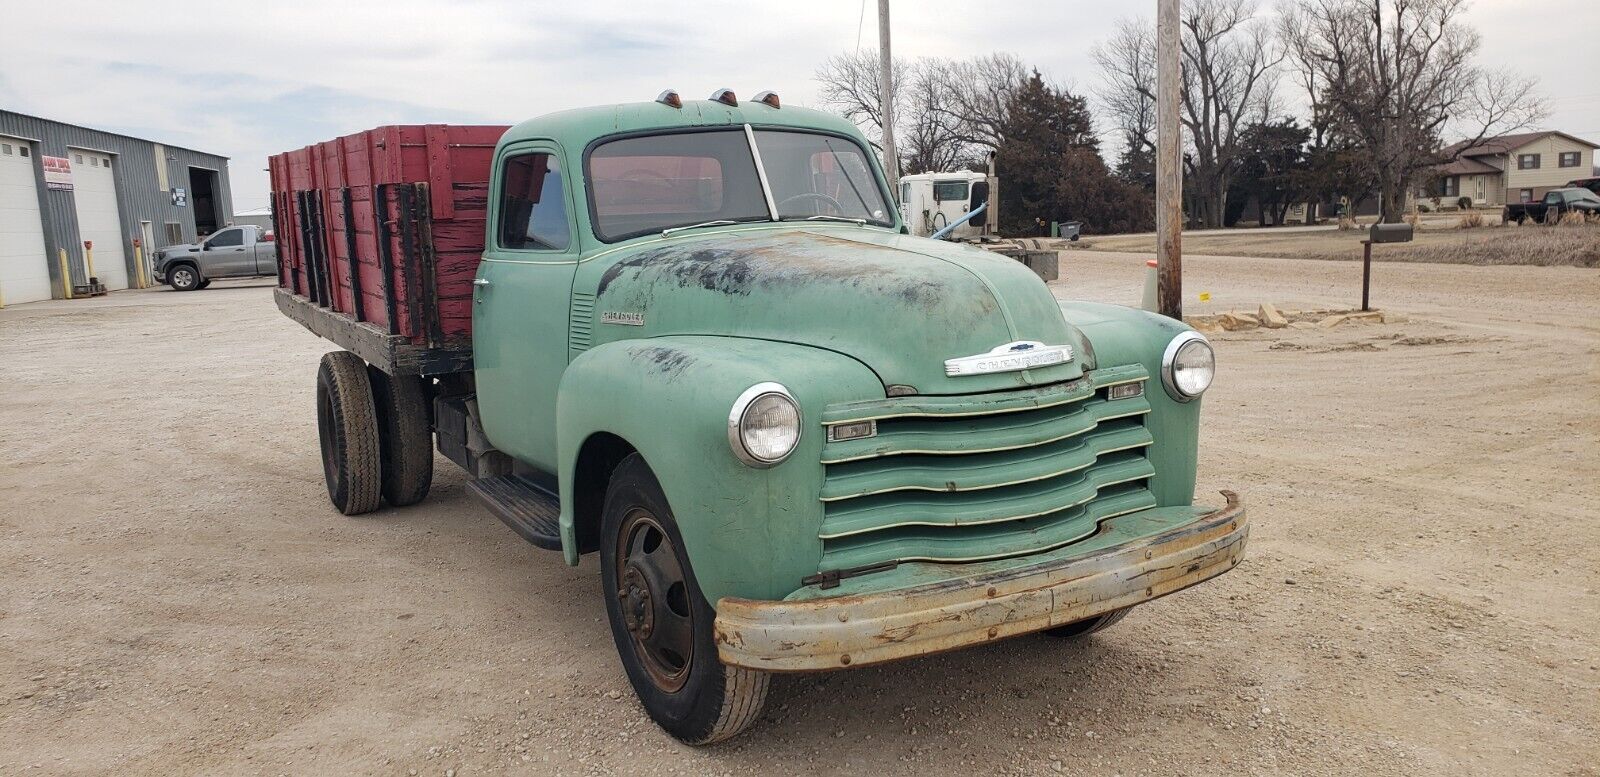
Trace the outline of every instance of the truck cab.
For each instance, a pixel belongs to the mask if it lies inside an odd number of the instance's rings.
[[[989,220],[980,215],[964,223],[958,224],[962,216],[986,204],[993,209],[990,195],[990,177],[982,173],[968,171],[938,172],[902,176],[899,180],[900,189],[899,206],[901,221],[912,235],[928,237],[953,224],[957,225],[948,236],[953,239],[975,238],[986,233],[986,224]]]
[[[429,440],[474,476],[467,490],[531,543],[560,552],[569,565],[597,553],[607,615],[622,664],[647,713],[670,734],[696,745],[730,738],[758,719],[771,673],[850,669],[1037,632],[1079,638],[1117,622],[1134,606],[1224,574],[1241,560],[1249,526],[1235,494],[1212,506],[1194,500],[1200,407],[1215,368],[1210,344],[1184,323],[1121,306],[1061,301],[1021,262],[972,246],[909,235],[866,138],[843,118],[784,105],[770,92],[743,103],[725,89],[700,102],[666,92],[658,100],[553,113],[509,128],[488,157],[482,255],[471,278],[470,367],[414,367],[443,359],[392,359],[404,337],[358,340],[324,359],[317,391],[329,498],[347,514],[420,500],[431,472]],[[336,341],[367,324],[317,324],[330,314],[280,288],[280,308]],[[339,290],[337,255],[321,273]]]

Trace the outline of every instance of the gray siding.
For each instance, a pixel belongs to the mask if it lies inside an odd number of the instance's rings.
[[[117,200],[122,225],[123,249],[130,281],[137,276],[132,239],[139,235],[140,221],[151,221],[157,248],[166,244],[165,223],[170,221],[182,224],[185,242],[197,239],[192,191],[189,207],[172,206],[170,192],[160,188],[156,165],[155,142],[0,110],[0,134],[31,141],[47,257],[54,294],[60,296],[59,251],[66,250],[73,284],[86,282],[82,247],[72,192],[49,190],[45,188],[41,156],[71,157],[69,147],[102,151],[112,155]],[[233,209],[226,157],[166,145],[164,159],[169,185],[189,189],[189,166],[217,170],[218,217],[225,222]]]

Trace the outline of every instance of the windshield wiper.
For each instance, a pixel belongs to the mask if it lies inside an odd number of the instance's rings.
[[[860,226],[865,226],[869,220],[862,218],[856,218],[833,215],[820,214],[810,216],[790,215],[782,216],[779,221],[793,221],[797,220],[814,221],[833,221],[856,224]]]
[[[731,225],[741,223],[740,221],[731,219],[719,219],[693,224],[668,228],[662,230],[661,235],[665,237],[677,232],[704,227]]]

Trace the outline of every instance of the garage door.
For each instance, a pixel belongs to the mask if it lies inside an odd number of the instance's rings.
[[[116,197],[112,156],[103,152],[75,149],[69,149],[73,177],[75,208],[79,225],[80,239],[93,242],[93,262],[97,277],[109,289],[123,289],[129,286],[126,267],[121,223]]]
[[[7,304],[50,299],[51,288],[36,186],[32,150],[27,142],[0,135],[0,300]]]

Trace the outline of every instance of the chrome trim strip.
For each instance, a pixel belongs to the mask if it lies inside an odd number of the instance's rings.
[[[743,127],[750,150],[752,154],[769,213],[771,221],[776,222],[780,220],[776,203],[774,199],[769,181],[759,150],[752,126],[746,122]]]
[[[1037,341],[1016,341],[998,346],[984,353],[944,360],[945,373],[949,377],[1003,373],[1056,365],[1070,362],[1074,356],[1070,345],[1049,346]]]

